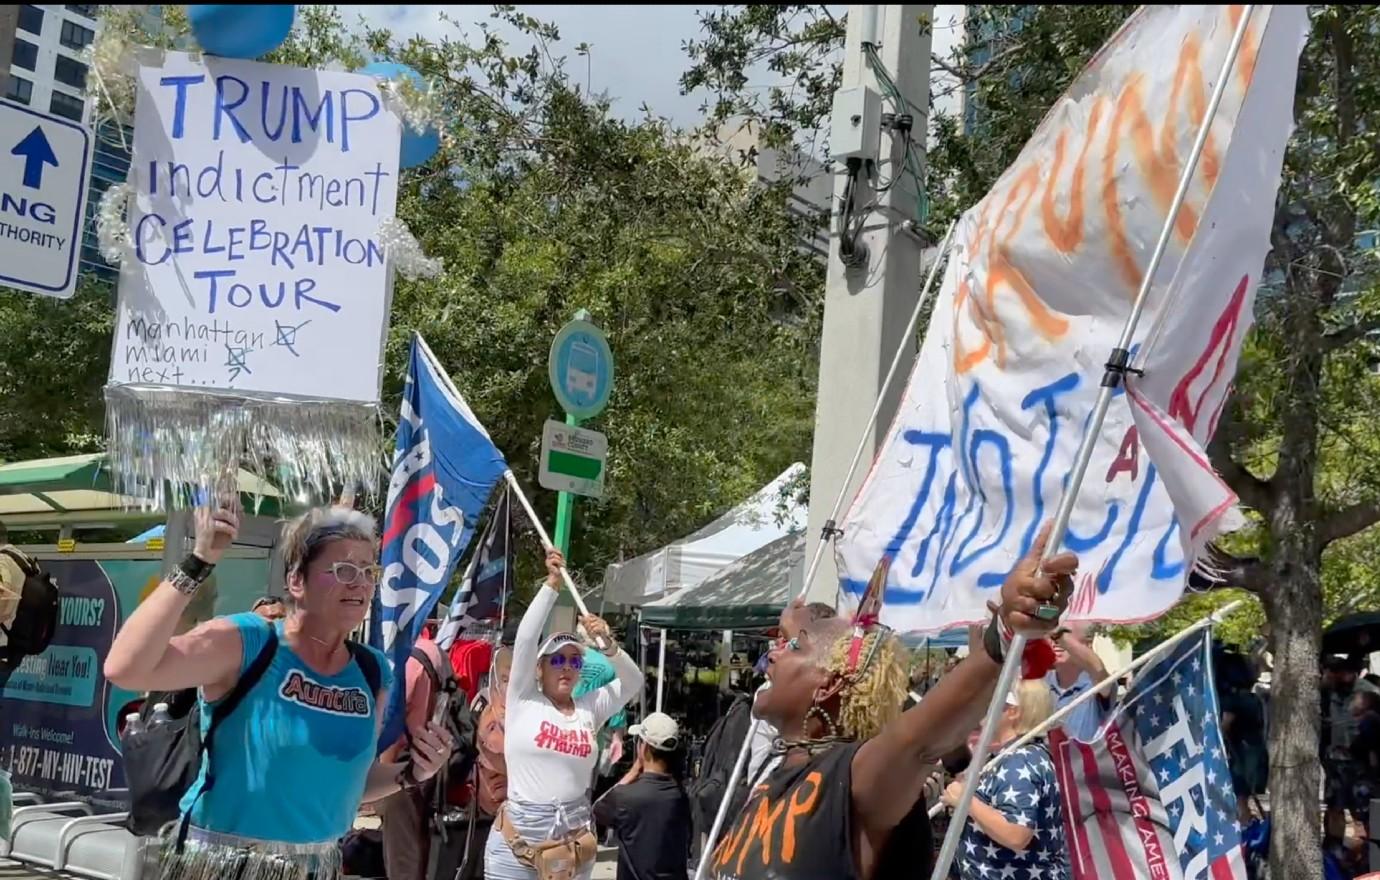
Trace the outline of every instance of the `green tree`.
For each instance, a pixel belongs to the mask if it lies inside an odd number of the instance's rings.
[[[1275,660],[1270,743],[1274,816],[1271,861],[1274,876],[1313,877],[1321,874],[1316,815],[1320,779],[1318,665],[1324,615],[1360,592],[1374,596],[1373,577],[1363,566],[1375,557],[1376,533],[1365,531],[1380,519],[1380,473],[1372,427],[1380,385],[1374,374],[1380,313],[1374,244],[1360,237],[1380,225],[1380,158],[1367,134],[1380,125],[1380,20],[1374,7],[1310,6],[1311,32],[1301,60],[1295,107],[1297,127],[1289,146],[1254,332],[1245,349],[1236,390],[1211,449],[1215,465],[1254,515],[1255,527],[1225,543],[1232,552],[1217,560],[1261,603]],[[966,92],[979,124],[965,135],[962,120],[931,108],[928,179],[934,231],[975,202],[1011,163],[1051,104],[1133,8],[1120,6],[1007,6],[966,6],[968,42],[948,58],[933,58],[934,67]],[[793,85],[837,81],[843,22],[820,27],[821,6],[789,6],[719,8],[702,16],[704,37],[687,45],[693,59],[682,85],[715,91],[714,112],[758,114],[774,124],[779,137],[802,137],[792,126],[818,129],[827,118],[829,95]],[[787,85],[759,101],[745,85],[744,66],[767,64]],[[1191,598],[1180,618],[1196,617],[1224,597]],[[1252,610],[1247,608],[1236,633],[1242,638]]]
[[[421,331],[526,486],[548,527],[554,518],[555,495],[535,487],[543,421],[561,417],[547,380],[547,355],[554,333],[579,308],[588,309],[608,335],[618,365],[611,405],[591,426],[609,435],[610,455],[605,499],[579,503],[571,560],[588,583],[600,583],[604,566],[685,534],[740,501],[808,452],[813,413],[814,357],[823,269],[802,247],[803,229],[787,208],[787,191],[759,185],[748,171],[697,150],[690,138],[651,118],[628,123],[612,116],[607,101],[581,93],[565,76],[555,29],[510,7],[497,7],[476,33],[400,41],[387,32],[349,23],[339,7],[303,6],[291,38],[267,60],[298,65],[355,68],[371,57],[407,62],[432,81],[446,112],[448,141],[434,160],[402,175],[397,211],[431,255],[444,259],[445,271],[433,280],[397,280],[387,341],[383,411],[395,416],[412,332]],[[6,392],[0,450],[9,458],[98,447],[102,432],[100,395],[110,348],[111,292],[108,286],[62,304],[14,293],[0,294],[11,342],[0,353],[0,382]],[[166,7],[170,16],[160,21],[112,9],[107,20],[146,43],[186,45],[181,8]],[[499,19],[534,44],[518,53],[494,32]],[[520,583],[536,580],[541,559],[532,552],[521,558]]]
[[[800,246],[804,230],[786,209],[784,190],[763,187],[739,168],[698,153],[692,142],[653,118],[629,124],[611,117],[607,102],[579,94],[555,57],[556,31],[516,12],[496,12],[535,41],[535,49],[518,59],[490,32],[478,53],[464,40],[413,41],[386,51],[435,79],[456,119],[455,140],[444,155],[407,180],[398,209],[430,253],[446,259],[446,274],[432,281],[398,282],[389,342],[389,391],[399,388],[410,331],[422,331],[525,482],[533,486],[543,421],[559,416],[546,379],[546,354],[555,331],[580,308],[587,308],[608,334],[617,365],[617,384],[608,410],[592,426],[609,436],[608,497],[599,503],[581,502],[573,536],[574,560],[594,580],[605,565],[687,533],[752,492],[808,451],[813,412],[813,342],[817,335],[823,270]],[[551,522],[554,495],[539,493],[538,511]],[[373,31],[364,38],[377,52],[392,41]]]
[[[0,294],[0,326],[6,327],[6,342],[0,355],[0,460],[10,461],[100,450],[103,439],[103,403],[100,390],[108,373],[113,315],[113,286],[95,276],[84,278],[75,295],[69,300],[9,292]]]

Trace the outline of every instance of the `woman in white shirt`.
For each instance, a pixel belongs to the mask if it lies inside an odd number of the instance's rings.
[[[596,734],[605,722],[640,693],[645,678],[634,660],[619,648],[604,620],[590,614],[580,621],[590,637],[605,642],[617,676],[614,682],[578,698],[571,696],[583,665],[582,642],[572,633],[555,633],[543,642],[540,635],[561,588],[563,557],[554,549],[547,556],[548,579],[521,619],[513,649],[512,669],[507,691],[504,754],[508,777],[507,797],[485,846],[485,875],[488,880],[532,880],[539,877],[564,876],[588,879],[592,873],[596,844],[591,828],[589,785],[598,755]]]

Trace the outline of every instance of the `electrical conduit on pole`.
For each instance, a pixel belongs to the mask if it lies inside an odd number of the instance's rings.
[[[939,270],[947,254],[956,224],[951,223],[929,269],[924,287],[911,315],[906,331],[894,355],[873,408],[872,417],[865,422],[845,479],[833,503],[825,528],[832,530],[847,498],[849,486],[867,448],[872,429],[883,405],[887,390],[894,380],[907,347],[912,345],[920,315],[933,297]],[[754,718],[740,748],[712,825],[695,874],[695,880],[704,880],[714,843],[719,839],[731,799],[730,795],[740,780],[750,752],[751,743],[761,722]],[[815,548],[797,599],[806,597],[820,565],[829,537],[823,535]]]

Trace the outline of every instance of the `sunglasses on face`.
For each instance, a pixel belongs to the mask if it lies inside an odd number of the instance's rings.
[[[555,669],[559,669],[568,668],[575,671],[579,671],[583,668],[584,662],[583,657],[578,655],[568,656],[559,653],[548,656],[548,662],[551,667]]]
[[[333,563],[329,570],[331,574],[338,583],[344,586],[357,585],[377,585],[381,579],[382,567],[375,564],[366,564],[362,565],[346,561]]]

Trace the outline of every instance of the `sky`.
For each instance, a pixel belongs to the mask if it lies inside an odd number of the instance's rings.
[[[679,78],[690,63],[682,47],[685,41],[701,36],[696,5],[630,6],[520,5],[518,10],[559,27],[563,50],[552,53],[568,56],[567,69],[576,83],[588,82],[594,92],[606,92],[613,101],[613,112],[626,119],[640,118],[642,104],[681,127],[694,127],[701,119],[700,108],[708,95],[680,95]],[[381,5],[358,8],[372,23],[388,27],[399,37],[419,34],[426,37],[457,36],[453,26],[441,20],[440,11],[447,10],[473,34],[479,32],[473,23],[488,19],[488,6]],[[946,57],[961,29],[956,25],[962,6],[937,6],[933,51]],[[590,44],[592,50],[587,69],[584,58],[576,57],[572,48],[583,41]],[[766,86],[773,81],[766,72],[759,72],[760,80],[751,84]]]

